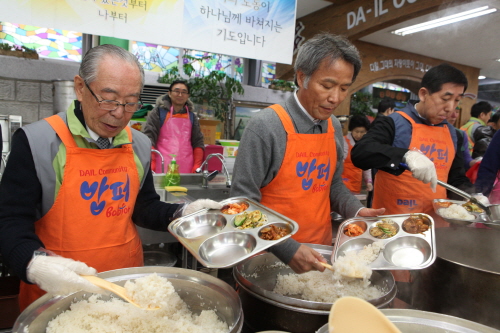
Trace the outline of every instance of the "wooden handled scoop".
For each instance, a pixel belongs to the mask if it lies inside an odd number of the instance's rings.
[[[368,332],[373,333],[402,333],[384,314],[371,304],[359,298],[353,297],[343,297],[336,301],[333,305],[330,311],[328,325],[329,333],[364,333]]]
[[[123,287],[103,279],[96,276],[86,275],[80,275],[84,278],[93,284],[101,288],[109,291],[115,294],[121,298],[134,305],[142,309],[149,310],[156,310],[160,307],[150,308],[146,308],[142,307],[131,299],[128,295],[126,289]]]

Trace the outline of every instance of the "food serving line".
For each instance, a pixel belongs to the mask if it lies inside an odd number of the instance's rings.
[[[374,270],[369,282],[384,291],[382,296],[368,301],[376,307],[384,309],[392,306],[397,293],[397,287],[391,270],[410,270],[413,278],[411,306],[421,310],[399,309],[382,310],[403,332],[500,332],[491,327],[500,328],[500,321],[493,310],[500,300],[499,276],[500,268],[498,230],[465,228],[461,225],[480,221],[496,228],[495,221],[483,212],[474,212],[468,221],[447,217],[443,212],[448,202],[462,205],[466,201],[435,200],[436,213],[450,223],[450,228],[435,229],[433,218],[425,214],[407,214],[369,218],[352,218],[341,223],[333,246],[307,244],[327,258],[337,260],[342,256],[376,242],[383,242],[383,250],[369,266]],[[273,329],[289,332],[327,332],[326,324],[332,303],[307,301],[297,295],[285,296],[274,292],[278,275],[286,275],[294,272],[272,255],[264,250],[292,236],[300,228],[294,221],[258,203],[243,197],[225,199],[222,210],[202,210],[178,219],[169,225],[169,232],[204,266],[215,268],[233,267],[233,274],[237,284],[236,290],[220,279],[198,271],[171,267],[148,267],[121,269],[97,274],[102,278],[122,285],[128,280],[136,279],[154,272],[169,279],[181,297],[196,314],[205,309],[215,310],[220,318],[228,324],[229,332],[255,332]],[[30,333],[44,332],[48,322],[67,309],[73,302],[88,298],[88,294],[81,292],[67,296],[54,297],[48,294],[36,301],[21,314],[14,325],[13,332],[24,332],[27,327]],[[242,209],[235,212],[230,209],[236,206]]]

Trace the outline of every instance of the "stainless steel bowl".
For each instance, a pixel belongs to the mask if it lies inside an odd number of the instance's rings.
[[[416,310],[404,309],[381,309],[381,312],[403,332],[406,333],[422,333],[420,332],[433,333],[498,333],[499,331],[495,329],[467,320],[456,317],[435,313]],[[316,333],[328,333],[328,325],[326,324],[319,329]]]
[[[279,330],[297,333],[313,332],[319,328],[328,321],[328,316],[332,303],[315,302],[282,295],[273,292],[278,274],[288,274],[293,272],[290,267],[283,265],[272,253],[261,253],[237,265],[233,270],[234,277],[238,285],[238,289],[246,319],[245,323],[251,331]],[[368,301],[377,307],[382,308],[388,306],[395,297],[397,290],[394,279],[390,271],[374,271],[371,280],[372,284],[383,288],[386,292],[382,297]],[[333,250],[333,246],[306,244],[320,253],[326,258],[330,258]]]
[[[187,303],[193,313],[198,314],[203,310],[215,310],[221,320],[228,324],[230,333],[236,333],[241,332],[243,324],[243,314],[241,302],[236,292],[227,283],[208,274],[192,270],[170,267],[159,267],[153,266],[121,269],[99,273],[98,276],[105,279],[123,286],[127,280],[136,279],[154,273],[169,279],[182,299]],[[12,330],[13,333],[24,333],[28,327],[30,333],[44,333],[48,322],[64,311],[68,310],[72,303],[90,297],[90,293],[78,292],[67,296],[54,297],[49,294],[41,297],[24,310],[17,319]],[[205,300],[200,303],[200,296]]]

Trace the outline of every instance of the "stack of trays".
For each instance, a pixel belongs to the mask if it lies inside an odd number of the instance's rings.
[[[470,219],[463,219],[455,217],[447,217],[443,216],[443,210],[447,208],[442,204],[449,203],[460,205],[464,205],[467,201],[462,201],[443,199],[434,199],[433,202],[433,206],[436,213],[447,222],[451,224],[459,225],[464,226],[468,225],[472,223],[482,223],[492,228],[496,229],[500,229],[500,221],[495,221],[491,220],[485,212],[481,210],[480,212],[467,212],[471,216]]]
[[[335,261],[339,257],[350,251],[357,251],[362,250],[365,246],[373,243],[377,241],[382,241],[385,247],[374,261],[369,265],[372,270],[410,270],[426,268],[434,262],[436,257],[435,246],[434,223],[432,217],[426,214],[402,214],[400,215],[391,215],[375,217],[357,217],[346,220],[339,227],[334,248],[333,257]],[[420,216],[429,227],[426,231],[419,233],[412,233],[404,222],[410,218],[410,216]],[[391,229],[390,238],[381,239],[371,235],[370,231],[376,228],[379,234],[389,232],[386,228],[379,228],[380,224],[388,219],[393,221]],[[362,232],[359,236],[349,236],[345,234],[345,230],[352,224],[357,225],[356,229]]]
[[[184,216],[171,223],[168,228],[171,234],[203,265],[210,268],[224,268],[231,267],[261,251],[279,243],[290,237],[298,231],[299,227],[296,222],[254,201],[244,197],[233,197],[220,202],[224,206],[234,204],[240,204],[248,206],[242,213],[228,214],[225,208],[221,210],[214,210],[204,209],[189,215]],[[240,220],[243,213],[264,216],[261,220],[264,225],[253,228],[239,229],[235,224],[235,220]],[[277,227],[288,234],[276,240],[266,240],[261,238],[263,232],[268,231],[270,226]]]

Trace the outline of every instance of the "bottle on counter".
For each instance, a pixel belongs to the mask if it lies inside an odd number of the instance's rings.
[[[164,186],[179,186],[180,184],[180,179],[179,166],[177,163],[175,157],[177,156],[174,154],[169,154],[173,157],[168,167],[167,173],[165,174],[163,187]]]

